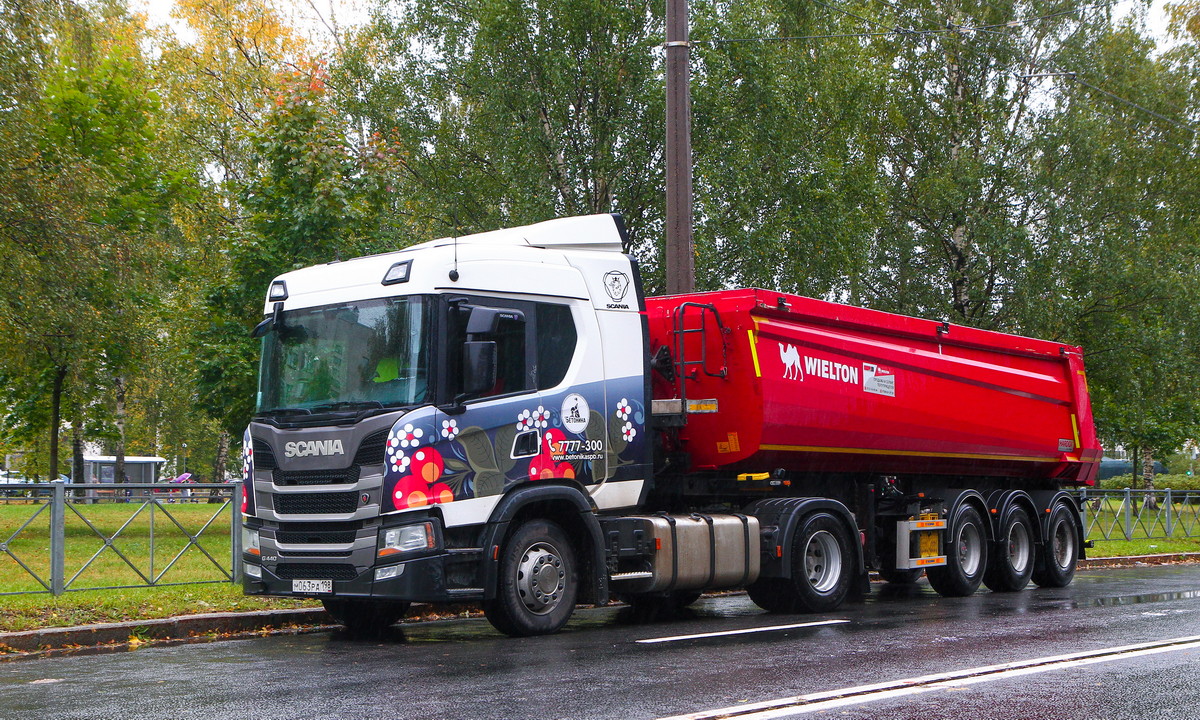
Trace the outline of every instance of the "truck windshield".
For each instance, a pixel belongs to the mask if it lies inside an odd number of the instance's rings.
[[[420,295],[286,311],[263,337],[257,409],[260,414],[291,410],[314,412],[339,412],[422,404],[428,398],[430,300]]]

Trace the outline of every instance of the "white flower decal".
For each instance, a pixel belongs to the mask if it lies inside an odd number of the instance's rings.
[[[539,428],[544,429],[548,427],[550,416],[550,412],[543,407],[539,405],[537,409],[532,416],[533,426]]]
[[[631,413],[631,408],[627,399],[623,397],[616,406],[616,416],[623,421],[627,421]]]
[[[390,461],[392,471],[399,474],[406,471],[411,462],[410,458],[402,452],[397,452]]]
[[[626,442],[630,442],[637,436],[637,430],[633,427],[632,423],[626,422],[622,429],[622,437]]]
[[[414,448],[420,445],[420,440],[423,436],[423,430],[407,423],[402,430],[395,432],[395,436],[401,448]]]
[[[517,416],[517,421],[516,430],[521,431],[533,429],[535,422],[530,411],[528,410],[524,410]]]
[[[442,420],[442,426],[441,435],[448,440],[454,440],[457,436],[459,431],[455,419]]]

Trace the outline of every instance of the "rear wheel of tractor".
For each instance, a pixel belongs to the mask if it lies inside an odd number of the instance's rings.
[[[1076,571],[1080,544],[1079,532],[1074,511],[1068,504],[1059,502],[1051,511],[1045,541],[1037,555],[1032,580],[1041,587],[1061,588],[1070,584]]]
[[[322,601],[327,612],[351,634],[359,635],[381,632],[397,622],[407,614],[409,607],[409,602],[342,598],[329,598]]]
[[[947,565],[927,568],[926,574],[932,587],[943,597],[961,597],[973,594],[982,582],[987,566],[987,530],[982,517],[974,506],[963,504],[956,512],[950,526],[945,545]]]
[[[1027,512],[1020,507],[1013,507],[1006,514],[998,533],[1000,551],[989,562],[987,571],[984,576],[984,583],[995,592],[1015,592],[1024,589],[1029,583],[1035,564],[1035,530]]]
[[[805,520],[795,538],[792,557],[792,583],[797,611],[813,613],[831,612],[841,605],[849,591],[854,573],[854,557],[848,531],[838,519],[827,513],[816,513]]]
[[[754,603],[766,611],[773,613],[791,613],[796,611],[792,587],[787,580],[780,578],[760,578],[746,588],[747,594]]]
[[[496,598],[484,603],[485,615],[495,628],[506,634],[517,637],[550,634],[556,632],[564,626],[573,612],[579,584],[574,551],[566,534],[558,524],[543,520],[534,520],[521,525],[509,539],[501,552]]]

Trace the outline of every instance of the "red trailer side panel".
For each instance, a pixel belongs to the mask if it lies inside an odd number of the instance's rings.
[[[715,399],[717,412],[691,413],[680,437],[695,469],[725,469],[732,472],[763,472],[778,468],[807,471],[976,475],[1040,478],[1091,484],[1100,454],[1088,399],[1080,349],[1049,342],[891,314],[768,291],[749,289],[653,298],[646,300],[652,351],[665,344],[676,358],[695,363],[683,367],[688,379],[682,387],[655,374],[654,398]]]

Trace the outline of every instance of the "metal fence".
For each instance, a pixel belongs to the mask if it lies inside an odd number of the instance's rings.
[[[1169,489],[1130,489],[1110,490],[1085,488],[1078,491],[1087,539],[1096,541],[1113,540],[1158,539],[1200,537],[1200,491],[1173,491]]]
[[[54,482],[41,484],[0,484],[0,567],[8,565],[0,580],[0,595],[48,593],[56,596],[74,591],[241,581],[241,483],[176,485],[158,484],[83,484]]]

